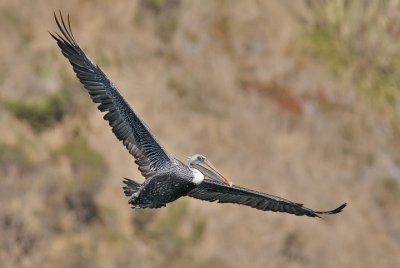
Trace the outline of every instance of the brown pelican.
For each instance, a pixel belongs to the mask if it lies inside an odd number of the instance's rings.
[[[327,211],[317,211],[307,208],[300,204],[275,196],[244,188],[234,185],[226,178],[202,155],[195,155],[189,158],[188,166],[181,162],[170,155],[157,140],[150,130],[129,105],[121,95],[116,87],[96,64],[91,61],[80,48],[73,35],[70,24],[69,16],[66,24],[60,11],[60,19],[54,14],[55,20],[61,33],[49,33],[55,39],[63,54],[70,62],[78,78],[89,94],[93,102],[99,104],[98,109],[102,112],[106,112],[104,119],[108,121],[115,135],[134,157],[139,170],[145,178],[143,185],[125,178],[123,187],[125,195],[129,197],[129,204],[134,208],[159,208],[181,197],[186,196],[212,202],[217,201],[221,203],[234,203],[252,207],[264,211],[271,211],[284,212],[300,216],[304,215],[317,218],[319,214],[335,214],[341,212],[346,203],[333,210]]]

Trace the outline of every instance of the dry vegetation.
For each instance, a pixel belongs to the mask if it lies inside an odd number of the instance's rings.
[[[248,267],[396,267],[400,265],[400,155],[399,150],[400,112],[400,47],[398,43],[400,31],[400,0],[376,1],[227,1],[144,0],[140,1],[37,1],[32,6],[23,1],[2,1],[0,5],[0,214],[0,267]],[[161,210],[131,211],[121,189],[123,176],[141,180],[131,157],[116,139],[75,78],[70,67],[47,32],[56,30],[51,12],[59,9],[71,15],[75,36],[84,49],[107,73],[169,151],[182,160],[194,153],[204,153],[235,183],[289,198],[317,209],[329,209],[347,200],[348,206],[341,215],[320,220],[257,211],[241,206],[212,204],[183,198]]]

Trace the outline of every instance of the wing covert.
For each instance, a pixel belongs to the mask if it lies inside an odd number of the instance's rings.
[[[167,162],[174,161],[172,157],[167,153],[152,134],[150,130],[140,118],[135,113],[119,92],[118,90],[99,67],[90,60],[81,49],[77,43],[72,33],[69,17],[67,26],[60,11],[60,21],[54,13],[54,18],[61,33],[49,34],[55,39],[63,54],[70,62],[76,75],[85,88],[88,92],[93,102],[99,104],[98,109],[102,112],[107,112],[103,118],[109,122],[113,132],[135,158],[135,162],[143,176],[147,178],[153,175],[157,169]]]

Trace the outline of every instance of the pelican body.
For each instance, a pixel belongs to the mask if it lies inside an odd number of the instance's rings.
[[[139,170],[146,180],[141,184],[133,180],[125,178],[123,187],[125,195],[129,197],[128,203],[134,208],[159,208],[181,197],[186,196],[211,202],[240,204],[264,211],[285,212],[299,216],[304,215],[317,218],[319,214],[335,214],[341,212],[346,203],[333,210],[323,211],[315,211],[305,207],[301,204],[275,196],[234,185],[226,178],[202,155],[196,155],[189,157],[187,165],[171,156],[157,140],[150,130],[124,99],[117,88],[96,64],[89,59],[76,42],[71,29],[69,17],[66,24],[60,11],[59,19],[54,13],[55,20],[61,33],[49,33],[56,41],[62,53],[69,61],[76,75],[100,111],[105,113],[104,118],[109,124],[113,132],[134,158]]]
[[[191,170],[187,166],[179,161],[176,162],[174,166],[169,166],[146,180],[142,185],[126,178],[124,181],[125,184],[124,189],[125,194],[131,198],[129,203],[135,208],[158,208],[166,205],[167,203],[172,202],[181,197],[185,196],[197,186],[197,179],[200,178],[200,181],[204,177],[199,171]]]

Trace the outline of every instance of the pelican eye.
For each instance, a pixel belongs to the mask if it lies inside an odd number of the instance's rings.
[[[201,162],[205,161],[205,157],[201,155],[198,155],[197,157],[197,161],[201,161]]]

